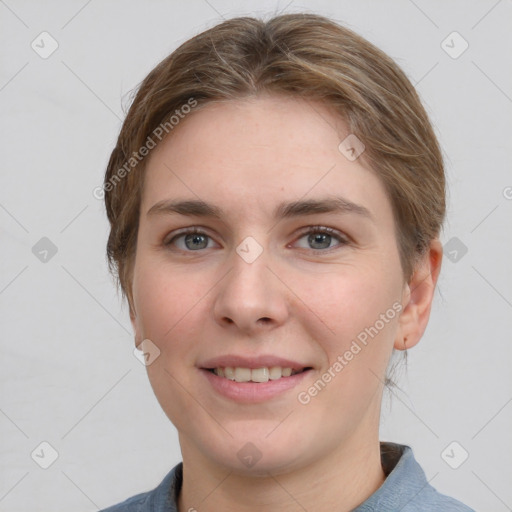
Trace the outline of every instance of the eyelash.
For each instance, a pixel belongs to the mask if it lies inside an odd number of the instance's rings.
[[[349,244],[349,240],[336,230],[325,226],[310,226],[301,231],[298,240],[309,234],[326,234],[336,238],[339,243],[339,245],[325,249],[304,249],[317,253],[321,252],[326,253]],[[180,231],[168,241],[164,241],[164,247],[170,247],[178,239],[190,234],[198,234],[203,235],[211,239],[209,235],[196,226],[191,228],[185,228],[181,231]],[[178,249],[179,251],[191,253],[196,252],[201,252],[201,250],[196,250],[198,251]]]

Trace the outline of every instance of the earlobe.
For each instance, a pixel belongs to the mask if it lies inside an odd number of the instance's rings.
[[[443,250],[442,245],[438,239],[434,239],[431,243],[428,251],[417,265],[410,282],[406,284],[402,303],[403,307],[399,322],[399,326],[393,347],[398,350],[405,350],[413,347],[419,342],[427,326],[429,318],[436,285],[441,267]]]

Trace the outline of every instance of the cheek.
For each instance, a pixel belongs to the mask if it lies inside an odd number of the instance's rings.
[[[176,427],[184,429],[188,429],[187,416],[183,411],[192,411],[197,405],[192,394],[182,391],[186,389],[193,389],[190,368],[194,363],[197,344],[190,341],[204,337],[206,315],[202,309],[204,301],[199,300],[210,287],[202,287],[185,273],[173,272],[154,260],[143,266],[142,258],[134,276],[134,297],[141,339],[150,339],[160,350],[159,356],[146,368],[152,388],[162,408]]]
[[[189,323],[196,309],[200,307],[200,300],[207,290],[184,272],[171,271],[157,261],[145,262],[141,260],[135,270],[134,279],[134,298],[138,324],[142,330],[144,337],[154,340],[163,350],[170,339],[182,338],[187,335],[183,332],[185,326],[190,327]]]
[[[302,282],[305,286],[302,292],[307,299],[307,307],[316,314],[309,314],[310,319],[315,315],[321,322],[322,326],[315,329],[314,335],[323,349],[330,366],[340,356],[349,362],[342,372],[356,379],[356,374],[367,376],[369,368],[373,368],[377,374],[381,374],[387,363],[391,352],[399,316],[397,310],[401,292],[401,281],[398,269],[387,269],[376,263],[358,268],[348,268],[327,276],[317,276],[309,281],[302,278]]]

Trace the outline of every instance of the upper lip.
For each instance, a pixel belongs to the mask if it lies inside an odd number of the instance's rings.
[[[268,368],[275,367],[290,368],[293,370],[301,370],[305,368],[311,368],[311,365],[305,364],[295,361],[271,355],[262,355],[254,357],[250,357],[238,355],[224,355],[209,359],[201,363],[198,367],[205,369],[209,369],[231,367],[237,367],[254,369],[267,367]]]

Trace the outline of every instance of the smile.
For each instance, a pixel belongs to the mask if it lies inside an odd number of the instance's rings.
[[[295,370],[289,367],[271,366],[273,367],[263,367],[254,369],[242,367],[219,367],[208,370],[219,377],[221,377],[241,383],[246,382],[264,383],[270,380],[276,380],[289,377],[302,372],[310,368],[304,368],[300,370]]]
[[[201,373],[205,378],[205,384],[217,396],[221,396],[235,402],[243,404],[253,404],[265,402],[283,396],[287,392],[299,387],[304,388],[304,379],[311,375],[312,367],[294,370],[289,367],[261,367],[257,368],[237,367],[216,367],[214,368],[202,368]],[[222,376],[216,373],[223,372]]]

